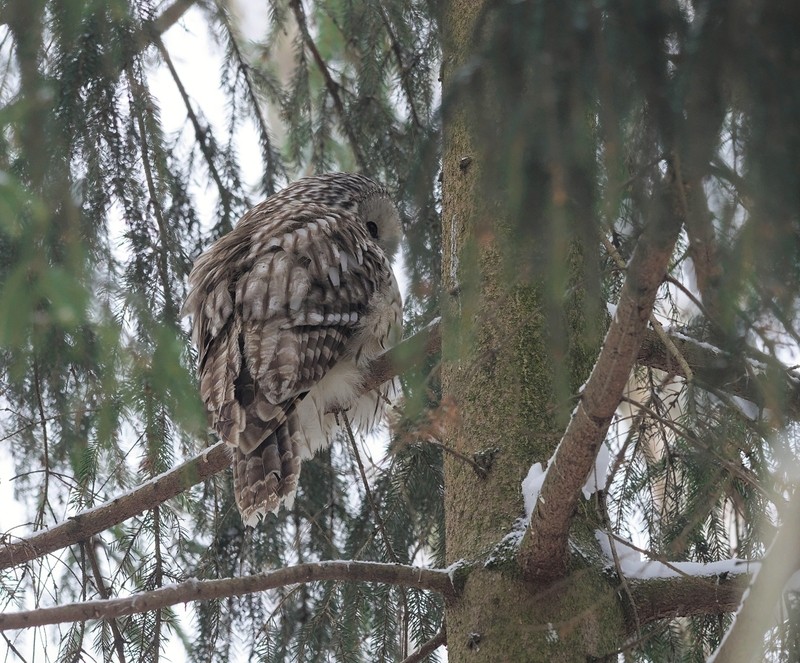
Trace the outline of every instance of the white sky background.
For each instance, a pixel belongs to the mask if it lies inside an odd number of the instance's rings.
[[[200,9],[190,8],[179,22],[163,35],[163,41],[197,114],[212,126],[219,142],[224,143],[228,112],[226,108],[227,99],[218,84],[224,52],[209,33],[207,21]],[[168,137],[181,131],[187,143],[194,142],[193,129],[187,117],[185,105],[166,66],[149,68],[148,77],[151,92],[159,101],[163,131]],[[11,531],[17,536],[24,536],[30,529],[26,515],[28,508],[13,498],[14,463],[11,453],[13,445],[7,440],[0,444],[0,531]],[[256,129],[252,123],[243,123],[236,139],[245,186],[252,192],[256,192],[261,173],[261,150]],[[244,41],[262,39],[268,28],[267,4],[248,0],[230,0],[239,15],[239,27]],[[46,651],[31,631],[21,631],[12,638],[13,645],[30,661],[47,660],[57,649],[57,641],[50,642]],[[212,224],[217,197],[216,189],[206,186],[203,190],[198,182],[193,192],[200,221],[207,227]],[[176,663],[187,660],[184,648],[177,636],[171,635],[163,659]],[[385,436],[369,439],[364,451],[368,465],[372,459],[382,459],[386,446]],[[191,636],[193,625],[191,606],[175,605],[174,609],[185,632]],[[111,228],[112,245],[121,252],[125,251],[122,236],[124,229],[120,219],[116,229]],[[399,257],[395,268],[402,293],[407,293],[407,278]],[[247,645],[243,640],[233,645],[238,654],[232,661],[247,661]],[[18,659],[0,643],[0,663]],[[273,138],[281,134],[280,127],[272,127]],[[35,607],[30,602],[26,607]]]

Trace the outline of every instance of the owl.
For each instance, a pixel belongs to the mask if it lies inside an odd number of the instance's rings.
[[[192,339],[198,350],[200,391],[211,425],[231,449],[235,498],[245,524],[255,526],[267,513],[293,504],[302,462],[327,445],[337,426],[335,412],[344,410],[360,432],[368,432],[381,418],[395,385],[390,382],[371,392],[361,393],[370,362],[401,338],[402,302],[392,264],[401,236],[398,212],[384,187],[358,174],[334,173],[300,179],[248,211],[233,229],[197,258],[189,277],[189,289],[183,313],[192,316]]]

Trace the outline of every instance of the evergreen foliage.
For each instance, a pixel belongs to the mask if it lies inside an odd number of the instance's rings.
[[[474,41],[474,57],[445,91],[439,116],[440,7],[423,0],[270,0],[267,32],[254,43],[242,37],[236,3],[144,0],[3,0],[0,34],[0,393],[2,458],[13,463],[13,494],[28,507],[25,524],[0,518],[0,546],[127,492],[212,444],[194,382],[194,358],[180,311],[192,258],[231,227],[249,206],[306,173],[353,169],[382,180],[395,194],[403,216],[408,293],[404,321],[409,335],[436,317],[441,290],[441,125],[467,104],[481,154],[481,204],[503,210],[511,239],[502,257],[510,278],[524,284],[543,282],[551,366],[576,350],[563,314],[565,300],[596,332],[608,322],[603,301],[616,302],[630,257],[665,183],[679,181],[686,223],[656,308],[661,320],[714,347],[744,369],[762,375],[756,404],[742,401],[728,382],[692,382],[645,366],[637,369],[609,437],[611,472],[601,516],[613,531],[648,549],[658,559],[708,562],[731,557],[759,558],[769,546],[791,493],[800,446],[790,404],[779,387],[798,354],[797,302],[800,279],[800,53],[796,39],[800,10],[777,0],[487,2]],[[446,567],[441,428],[455,416],[442,401],[434,357],[421,370],[403,375],[404,396],[385,456],[371,463],[364,444],[344,438],[304,464],[295,507],[246,530],[233,502],[229,473],[221,473],[157,507],[81,543],[0,573],[0,605],[6,610],[125,595],[187,580],[225,578],[306,562],[348,559]],[[442,629],[445,607],[440,595],[410,587],[326,582],[195,604],[190,628],[174,609],[3,636],[10,650],[40,649],[48,660],[157,661],[170,637],[183,640],[189,660],[396,661]],[[730,622],[728,616],[704,615],[656,622],[637,629],[626,661],[700,661],[717,646]],[[179,72],[191,54],[172,51],[165,33],[186,10],[193,26],[205,25],[220,54],[220,71],[206,74],[225,102],[226,120],[214,123],[191,96]],[[798,598],[785,600],[782,622],[767,635],[769,661],[798,660]],[[177,133],[165,130],[157,74],[166,75],[184,104],[185,124]],[[250,182],[241,142],[255,138],[260,155],[259,179]],[[575,375],[558,381],[557,403],[573,407]],[[354,453],[365,462],[371,495],[367,495]],[[568,267],[580,258],[580,284]],[[616,256],[600,246],[608,238]]]

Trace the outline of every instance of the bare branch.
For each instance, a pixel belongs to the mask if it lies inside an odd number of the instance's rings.
[[[250,594],[293,584],[324,581],[377,582],[434,591],[450,598],[455,597],[456,591],[447,571],[394,564],[354,561],[327,561],[318,563],[302,564],[251,576],[200,581],[196,579],[123,598],[90,601],[0,615],[0,630],[19,629],[61,623],[77,622],[95,619],[116,619],[124,616],[156,610],[181,603],[210,600]]]
[[[168,7],[148,25],[148,29],[145,31],[146,41],[148,42],[154,38],[159,37],[177,22],[189,8],[196,4],[196,0],[176,0],[173,4]]]
[[[433,638],[409,654],[401,663],[420,663],[425,660],[425,658],[431,654],[439,647],[447,644],[447,635],[444,626]]]
[[[128,493],[103,504],[76,514],[64,522],[24,539],[9,543],[0,540],[0,570],[18,565],[84,540],[112,526],[148,510],[229,467],[230,459],[225,443],[219,442],[175,468],[155,477]],[[427,354],[438,353],[439,343],[438,320],[381,355],[370,367],[370,374],[363,387],[364,392],[370,391],[396,375],[423,362]]]
[[[630,263],[616,312],[591,375],[565,433],[555,452],[532,515],[530,524],[519,550],[519,562],[527,578],[552,578],[561,575],[566,569],[569,526],[583,486],[595,461],[596,455],[622,397],[623,392],[646,332],[647,323],[654,303],[657,290],[663,281],[681,225],[679,208],[672,199],[674,194],[669,188],[659,196],[657,214],[640,239]]]
[[[739,574],[721,574],[714,576],[693,576],[687,575],[669,578],[656,578],[644,580],[628,580],[636,614],[641,624],[646,624],[657,620],[705,614],[720,614],[735,611],[751,578],[749,572]]]
[[[692,369],[696,385],[713,392],[726,392],[749,400],[761,407],[775,407],[781,414],[794,420],[800,419],[800,378],[772,358],[762,357],[763,361],[748,362],[748,360],[732,356],[722,350],[680,334],[670,333],[669,337],[681,355]],[[654,332],[647,331],[636,360],[639,364],[685,377],[683,370]]]

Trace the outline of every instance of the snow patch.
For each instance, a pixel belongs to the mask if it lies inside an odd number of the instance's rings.
[[[595,465],[582,489],[583,494],[586,499],[590,499],[591,495],[598,491],[606,488],[608,469],[609,469],[610,453],[606,443],[601,443],[595,461]]]
[[[526,477],[521,484],[527,521],[530,521],[531,516],[538,500],[541,489],[547,474],[547,470],[543,468],[542,464],[538,462],[531,466]]]
[[[461,568],[466,566],[467,562],[463,558],[456,561],[444,569],[448,576],[452,584],[454,584],[454,578],[457,571]]]
[[[758,421],[761,417],[762,412],[761,408],[753,402],[735,395],[730,395],[730,400],[732,404],[734,404],[744,417],[752,421]]]
[[[619,561],[620,570],[625,577],[631,579],[648,579],[669,578],[681,576],[716,576],[724,574],[737,574],[753,572],[759,568],[761,563],[735,558],[708,563],[692,562],[665,562],[643,559],[642,553],[631,545],[616,538],[612,540],[606,532],[597,529],[595,534],[603,552],[609,561],[607,568],[614,568],[614,558],[611,546],[613,545]]]

